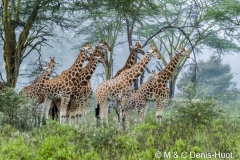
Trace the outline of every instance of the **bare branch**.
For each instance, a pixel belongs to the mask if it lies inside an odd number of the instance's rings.
[[[2,81],[2,82],[6,83],[3,78],[2,75],[2,73],[0,73],[0,77]]]

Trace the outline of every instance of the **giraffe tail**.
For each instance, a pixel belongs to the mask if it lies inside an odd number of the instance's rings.
[[[100,107],[99,103],[95,109],[95,116],[98,120],[100,118],[99,114],[100,116]]]

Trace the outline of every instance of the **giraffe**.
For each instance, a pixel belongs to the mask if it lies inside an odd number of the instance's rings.
[[[30,85],[23,88],[19,93],[19,94],[24,95],[34,100],[39,103],[42,103],[43,101],[43,87],[45,82],[50,78],[50,74],[52,73],[52,70],[55,65],[55,58],[50,57],[50,63],[47,63],[47,64],[44,71],[43,71],[39,77],[39,78],[36,79],[34,83]]]
[[[69,72],[72,70],[74,70],[75,67],[77,67],[81,70],[84,63],[84,61],[88,61],[89,59],[89,54],[93,53],[91,51],[87,52],[84,50],[88,48],[92,49],[92,47],[88,42],[87,44],[86,42],[85,47],[81,48],[77,58],[73,65],[68,69],[63,71],[62,72],[60,76],[64,77]],[[50,108],[51,109],[56,105],[59,112],[61,105],[61,99],[55,99],[51,101]],[[49,114],[52,114],[50,111]],[[58,116],[59,118],[59,114],[58,112]]]
[[[48,119],[48,115],[50,107],[52,100],[61,100],[61,108],[67,108],[67,106],[69,102],[72,95],[73,90],[73,86],[76,85],[76,80],[80,74],[82,69],[82,66],[85,60],[87,59],[88,55],[93,53],[93,50],[90,44],[86,44],[85,47],[81,48],[81,50],[77,58],[74,63],[69,69],[65,71],[59,76],[50,80],[46,80],[44,87],[45,94],[44,101],[44,107],[41,109],[45,111],[45,118]],[[60,123],[65,123],[66,117],[66,111],[62,110],[61,109],[59,115]],[[41,119],[44,116],[44,115],[41,115]]]
[[[97,88],[96,93],[98,101],[100,105],[100,118],[103,124],[104,120],[107,125],[108,123],[108,109],[111,101],[116,101],[120,98],[118,96],[126,98],[125,90],[129,90],[133,81],[137,79],[137,78],[142,72],[152,57],[156,57],[160,60],[160,57],[155,47],[151,46],[152,48],[144,55],[142,59],[130,68],[121,73],[120,75],[113,79],[108,80],[101,83]]]
[[[124,66],[119,70],[118,71],[112,79],[116,78],[119,75],[125,70],[131,68],[134,64],[134,63],[136,60],[138,53],[141,53],[143,56],[145,53],[142,48],[141,44],[138,42],[136,42],[135,46],[131,46],[130,49],[131,51],[127,60]],[[116,113],[118,114],[117,110]],[[116,106],[115,107],[116,109]]]
[[[164,105],[164,103],[168,100],[169,90],[168,86],[167,85],[168,80],[170,79],[181,57],[186,56],[186,58],[188,58],[190,57],[188,52],[186,51],[184,47],[180,47],[176,52],[175,55],[166,67],[158,73],[158,77],[156,81],[153,84],[153,93],[155,96],[156,97],[151,97],[151,100],[156,100],[156,122],[161,122],[162,117],[162,113]]]
[[[51,101],[57,99],[61,99],[61,105],[59,111],[60,111],[59,116],[60,123],[67,123],[67,109],[72,96],[76,91],[76,87],[79,86],[77,87],[81,86],[77,84],[78,79],[81,74],[82,69],[82,65],[84,61],[86,58],[82,58],[81,60],[77,60],[81,57],[78,57],[78,58],[70,69],[65,72],[58,77],[54,79],[50,80],[45,83],[45,96],[46,94],[45,102],[45,106],[44,111],[45,109],[45,116],[47,120],[50,106],[51,105]],[[102,40],[96,45],[98,46],[100,50],[107,50],[109,46],[108,47],[107,43]],[[85,45],[80,53],[81,55],[81,52],[85,52],[82,54],[93,54],[93,51],[92,47],[86,46]]]
[[[145,54],[145,53],[142,48],[141,44],[138,42],[136,42],[135,46],[132,46],[130,47],[131,51],[127,60],[124,66],[119,70],[118,71],[113,78],[117,77],[121,73],[125,70],[131,68],[134,64],[135,61],[137,57],[137,54],[140,53],[143,55]]]
[[[68,106],[68,113],[67,113],[70,118],[69,124],[71,125],[75,123],[79,123],[80,122],[80,118],[84,118],[82,119],[85,120],[87,105],[88,101],[91,97],[93,92],[90,84],[90,80],[94,72],[97,67],[97,65],[99,62],[105,64],[103,63],[107,63],[102,53],[102,51],[99,51],[98,46],[97,46],[93,54],[91,55],[89,63],[82,69],[81,74],[78,78],[76,82],[76,86],[74,86],[74,91],[72,97],[71,96],[70,106]]]
[[[140,86],[139,90],[136,91],[136,93],[133,93],[128,101],[126,106],[125,107],[122,111],[126,121],[128,127],[130,123],[129,115],[130,117],[130,111],[132,107],[134,107],[137,113],[137,122],[143,122],[146,114],[147,108],[147,102],[146,97],[152,92],[153,88],[153,84],[156,80],[158,77],[157,72],[156,74],[155,70],[152,70],[152,72],[149,77],[147,81]]]
[[[88,107],[90,104],[91,99],[93,92],[91,85],[90,79],[89,78],[87,85],[81,87],[83,88],[82,91],[83,91],[82,95],[84,95],[82,99],[82,101],[84,101],[83,111],[81,111],[81,106],[77,107],[79,108],[77,116],[77,122],[81,122],[80,121],[81,116],[85,122],[86,118],[85,120],[87,112]],[[104,41],[102,39],[98,47],[96,47],[96,52],[98,52],[98,53],[103,55],[104,57],[104,53],[106,50],[110,51],[112,50],[111,47]],[[105,64],[107,64],[107,61],[105,61]],[[82,104],[83,104],[83,102],[79,103]]]

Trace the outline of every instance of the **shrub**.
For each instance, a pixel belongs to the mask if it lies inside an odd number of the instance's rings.
[[[217,102],[213,100],[207,100],[193,99],[191,100],[180,102],[174,102],[173,105],[172,112],[174,117],[181,119],[183,122],[195,127],[199,125],[209,125],[212,121],[213,120],[219,117],[223,111],[220,109],[216,108]]]
[[[2,112],[1,118],[0,120],[2,124],[9,124],[13,127],[15,127],[22,130],[28,130],[32,129],[34,125],[33,123],[37,118],[39,115],[35,109],[31,106],[32,102],[29,98],[22,96],[17,94],[13,88],[7,88],[3,91],[0,91],[0,112]]]

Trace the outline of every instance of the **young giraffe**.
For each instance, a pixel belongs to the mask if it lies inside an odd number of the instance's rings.
[[[82,66],[84,62],[87,58],[87,54],[91,54],[94,52],[93,51],[92,47],[88,44],[86,44],[86,46],[82,48],[76,60],[73,65],[69,69],[65,71],[59,76],[53,79],[49,80],[46,81],[44,86],[45,96],[45,105],[44,110],[46,119],[48,119],[48,115],[50,107],[52,100],[61,99],[61,106],[59,115],[60,123],[65,123],[66,121],[66,109],[68,105],[73,92],[73,87],[77,85],[76,81],[79,75],[81,74]]]
[[[147,81],[140,86],[139,90],[136,91],[136,93],[133,93],[130,98],[128,102],[127,103],[126,107],[123,109],[123,113],[122,113],[128,126],[129,126],[130,122],[130,112],[132,107],[134,107],[138,115],[137,116],[137,122],[143,122],[146,114],[147,108],[147,102],[146,98],[153,90],[153,84],[156,80],[158,77],[158,76],[155,71],[156,70],[153,70],[149,77]]]
[[[52,73],[52,70],[56,63],[54,57],[52,59],[50,56],[50,63],[47,63],[46,68],[41,74],[35,81],[34,83],[30,85],[23,88],[19,93],[19,94],[24,95],[33,99],[37,102],[40,103],[42,103],[44,98],[43,87],[45,82],[50,78],[50,74]]]
[[[136,42],[135,46],[132,46],[130,47],[131,51],[127,60],[124,66],[119,70],[118,71],[112,79],[116,78],[119,75],[125,70],[131,68],[133,66],[139,52],[140,53],[143,55],[145,54],[145,53],[142,48],[141,44],[138,42]],[[117,110],[116,113],[118,114]],[[107,82],[106,80],[105,82]]]
[[[189,54],[185,49],[184,47],[180,47],[179,50],[176,51],[175,55],[166,67],[158,73],[158,79],[154,82],[153,87],[153,94],[155,95],[156,105],[156,122],[161,122],[162,117],[162,113],[164,105],[165,102],[167,101],[169,93],[169,89],[167,85],[168,80],[170,79],[179,61],[182,56],[186,56],[186,58],[189,58]]]
[[[93,54],[91,55],[89,63],[82,69],[81,74],[76,81],[76,85],[73,90],[74,90],[73,94],[71,98],[70,104],[68,107],[68,113],[67,113],[70,118],[69,124],[79,123],[81,119],[85,120],[86,112],[88,106],[93,92],[91,87],[90,80],[96,68],[98,63],[107,63],[105,60],[103,53],[103,49],[102,46],[97,45],[95,49]],[[108,47],[104,47],[104,51],[108,48],[108,50],[110,50]]]
[[[142,59],[129,69],[128,69],[123,72],[118,76],[116,78],[105,81],[100,84],[97,88],[96,93],[98,101],[100,105],[100,119],[101,119],[103,123],[105,121],[107,125],[108,123],[108,110],[110,102],[111,101],[117,101],[119,98],[119,96],[125,98],[126,96],[127,95],[123,95],[124,90],[129,90],[130,87],[131,89],[131,85],[137,78],[142,72],[152,57],[156,57],[160,59],[160,58],[155,47],[151,47],[153,48],[147,52]]]
[[[142,47],[139,42],[136,42],[135,46],[131,46],[130,49],[131,47],[131,51],[129,56],[124,66],[119,70],[118,71],[112,79],[117,77],[119,75],[125,70],[131,68],[134,64],[135,61],[137,57],[137,54],[140,53],[143,55],[145,54],[145,53],[142,48]]]

